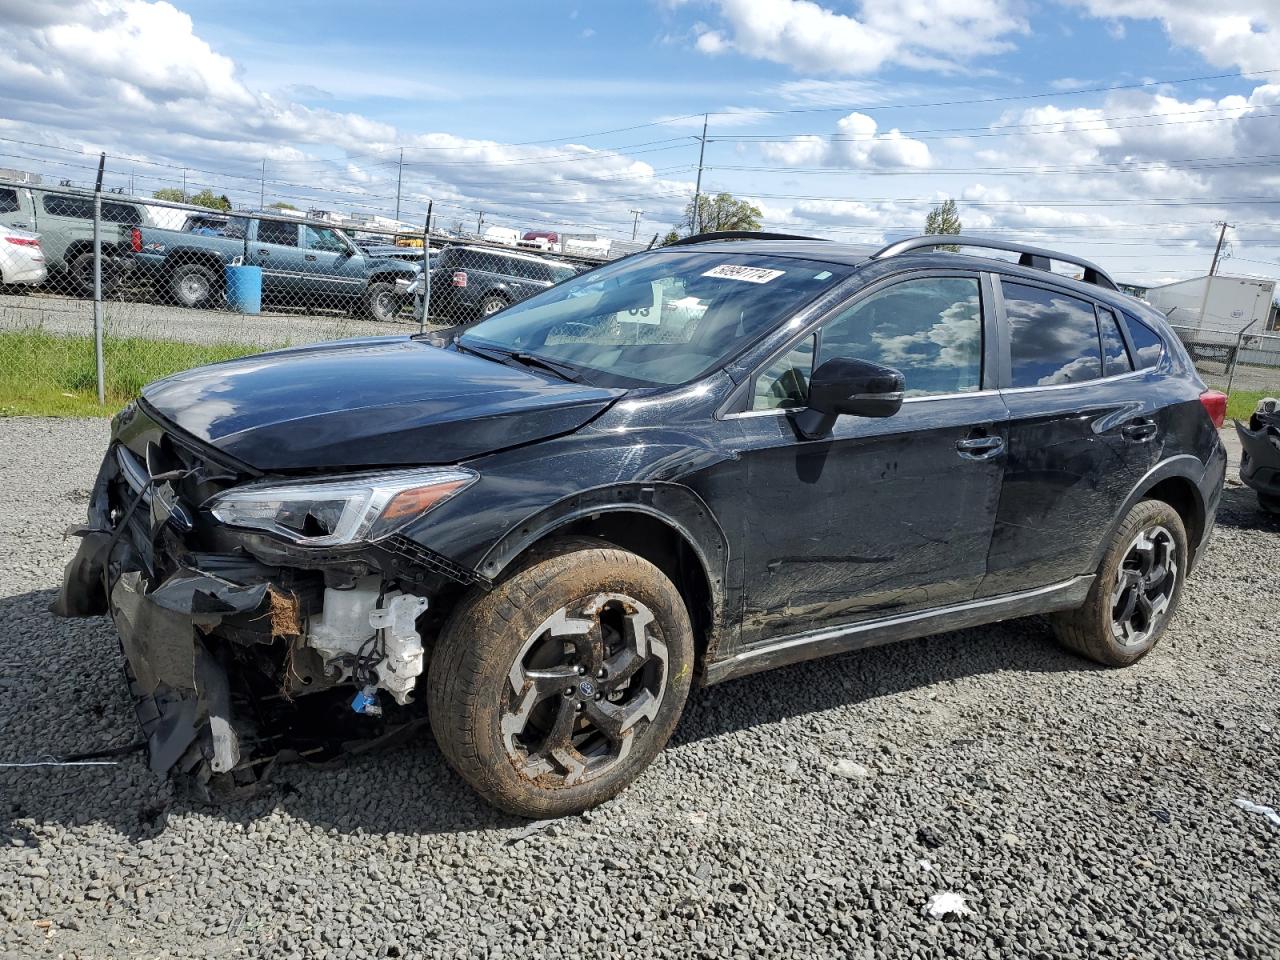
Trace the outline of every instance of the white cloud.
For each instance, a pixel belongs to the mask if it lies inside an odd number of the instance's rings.
[[[1123,20],[1158,20],[1174,43],[1194,50],[1210,63],[1222,67],[1235,66],[1247,73],[1268,70],[1276,66],[1276,31],[1280,26],[1280,4],[1272,0],[1223,0],[1210,4],[1194,0],[1067,0],[1085,9],[1090,15],[1110,21],[1123,37]]]
[[[490,221],[504,208],[514,220],[600,227],[630,236],[630,209],[638,198],[656,218],[675,220],[693,184],[661,178],[650,164],[617,152],[570,144],[512,146],[445,133],[413,133],[364,115],[302,104],[285,93],[275,95],[249,86],[237,64],[199,36],[190,17],[165,0],[0,0],[0,132],[11,138],[53,144],[79,152],[31,150],[46,173],[86,181],[89,156],[102,149],[109,153],[108,171],[120,177],[131,157],[141,193],[181,182],[182,170],[147,163],[160,161],[191,168],[189,184],[194,190],[207,185],[241,203],[257,205],[257,165],[267,159],[267,195],[297,204],[388,213],[394,206],[397,147],[405,147],[405,208],[430,198],[460,208],[485,208]],[[226,173],[206,175],[199,168]]]
[[[829,137],[810,135],[797,136],[782,143],[767,143],[760,145],[763,156],[770,161],[791,167],[822,166],[862,169],[902,167],[916,169],[926,169],[931,163],[930,148],[922,141],[909,138],[896,129],[879,134],[876,120],[865,114],[853,112],[837,121],[835,132]]]
[[[1027,31],[1026,23],[1016,11],[1019,4],[1012,0],[903,0],[895,3],[863,3],[857,16],[841,13],[810,0],[715,0],[722,24],[695,24],[695,47],[704,53],[719,54],[731,49],[749,57],[785,64],[800,72],[854,75],[874,73],[890,63],[929,69],[952,69],[979,56],[997,53],[1009,48],[1008,36]]]

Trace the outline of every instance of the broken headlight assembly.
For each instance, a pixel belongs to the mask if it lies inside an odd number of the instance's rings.
[[[304,546],[329,547],[375,542],[397,531],[474,482],[479,474],[463,468],[426,468],[284,484],[268,483],[237,487],[213,498],[207,505],[214,518],[227,526],[262,531]]]

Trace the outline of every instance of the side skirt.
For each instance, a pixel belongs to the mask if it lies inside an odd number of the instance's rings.
[[[1032,615],[1079,607],[1083,604],[1094,579],[1094,575],[1086,575],[1042,588],[938,608],[876,619],[843,626],[791,635],[766,641],[707,667],[705,684],[711,684],[793,663],[884,644]]]

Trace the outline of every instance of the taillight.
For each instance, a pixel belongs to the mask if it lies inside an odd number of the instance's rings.
[[[130,244],[132,252],[139,253],[142,251],[142,236],[140,231],[137,227],[133,227],[130,232]]]
[[[11,236],[6,236],[5,240],[9,243],[14,245],[30,247],[40,247],[40,242],[38,238],[31,238]]]
[[[465,288],[467,285],[467,273],[464,271],[455,271],[452,275],[452,284],[454,287]]]
[[[1199,399],[1210,418],[1215,428],[1221,428],[1224,424],[1226,417],[1228,402],[1228,395],[1216,390],[1207,390],[1200,395]]]

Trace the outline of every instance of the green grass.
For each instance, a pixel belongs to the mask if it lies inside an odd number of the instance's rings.
[[[165,340],[107,337],[104,342],[106,404],[97,404],[93,338],[58,335],[39,330],[0,332],[0,416],[109,416],[138,394],[144,385],[175,372],[204,364],[261,352],[262,347],[231,344],[204,345]]]
[[[1275,395],[1276,391],[1234,391],[1229,395],[1227,415],[1228,419],[1234,418],[1246,421],[1255,409],[1259,400],[1266,396]]]

